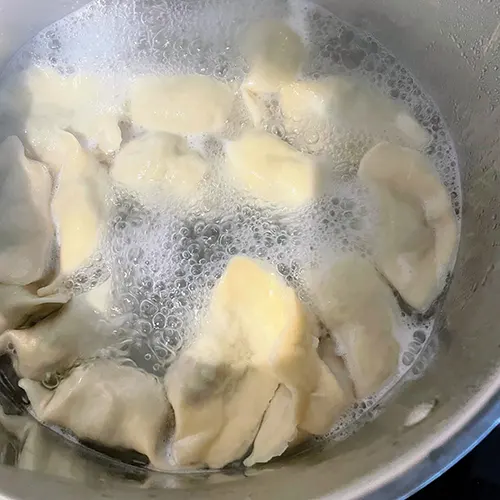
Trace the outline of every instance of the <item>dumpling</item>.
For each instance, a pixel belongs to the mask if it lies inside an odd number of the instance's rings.
[[[456,252],[458,240],[458,227],[449,196],[429,160],[419,152],[387,143],[381,143],[369,151],[362,160],[358,173],[359,178],[366,184],[379,203],[379,221],[375,229],[374,248],[376,265],[409,305],[418,310],[425,311],[442,291]]]
[[[45,424],[57,425],[71,430],[78,438],[92,440],[107,446],[134,450],[147,456],[153,466],[164,469],[166,462],[166,446],[165,441],[171,422],[171,408],[165,396],[162,385],[155,377],[132,367],[121,365],[109,360],[96,360],[88,364],[78,366],[60,384],[54,391],[47,390],[40,383],[24,378],[18,383],[26,392],[36,417]]]
[[[222,82],[210,77],[202,75],[180,75],[162,77],[150,76],[139,78],[134,82],[130,91],[130,117],[134,125],[140,126],[153,131],[162,131],[182,135],[218,132],[225,124],[232,109],[234,98],[234,93],[229,86]]]
[[[26,158],[21,141],[16,137],[9,137],[0,146],[0,213],[2,214],[0,224],[0,283],[23,285],[35,282],[41,279],[49,266],[53,251],[54,231],[50,210],[53,183],[50,174],[43,164]]]
[[[282,86],[293,82],[303,63],[306,55],[305,47],[299,35],[283,22],[272,20],[266,20],[258,23],[251,27],[247,34],[243,49],[244,54],[250,67],[250,71],[244,84],[245,88],[253,92],[278,92]]]
[[[291,208],[296,208],[313,201],[316,195],[318,168],[310,158],[294,149],[282,140],[266,132],[252,131],[246,133],[236,140],[227,144],[226,149],[227,160],[226,164],[228,175],[234,181],[235,185],[246,191],[253,196],[262,200]]]
[[[190,149],[185,139],[165,132],[156,132],[144,135],[126,144],[116,157],[111,173],[115,180],[136,191],[145,195],[151,194],[156,188],[161,187],[178,197],[191,198],[196,195],[207,169],[207,163],[198,153]]]
[[[36,286],[0,285],[0,318],[3,318],[3,327],[0,327],[0,333],[7,329],[14,329],[23,327],[34,324],[62,307],[69,299],[69,295],[64,293],[60,293],[43,297],[38,297]]]
[[[16,129],[10,133],[21,134],[25,124],[33,118],[43,118],[61,129],[70,129],[92,145],[96,146],[103,152],[107,154],[119,149],[121,142],[121,132],[118,123],[121,112],[120,106],[116,104],[112,85],[107,81],[105,86],[95,76],[80,74],[65,76],[50,68],[31,67],[10,77],[0,91],[0,116],[9,116]]]
[[[356,255],[340,258],[328,271],[321,270],[311,281],[311,289],[322,321],[335,338],[343,355],[346,365],[354,384],[355,391],[357,398],[364,398],[379,390],[397,370],[399,359],[400,346],[392,334],[397,320],[397,305],[390,289],[382,280],[373,266],[366,260]]]
[[[243,257],[234,257],[214,290],[207,319],[199,336],[170,368],[164,378],[167,394],[175,412],[176,426],[172,449],[173,457],[178,465],[219,468],[243,457],[258,433],[261,421],[280,384],[284,385],[291,395],[289,407],[292,426],[313,434],[326,432],[338,413],[345,397],[332,374],[326,373],[315,348],[314,324],[306,313],[292,289],[286,286],[265,264]],[[320,395],[316,408],[315,394]]]
[[[50,293],[57,288],[59,281],[86,263],[96,250],[107,220],[108,210],[107,200],[108,180],[105,170],[90,154],[85,151],[74,136],[68,132],[52,127],[43,128],[43,121],[34,123],[27,130],[27,136],[33,150],[40,158],[44,158],[57,177],[58,183],[51,205],[51,212],[58,228],[59,256],[61,279],[39,293]]]
[[[112,327],[92,297],[100,293],[99,287],[89,292],[75,297],[61,309],[29,328],[17,330],[7,330],[0,337],[0,353],[6,353],[11,345],[14,350],[12,358],[14,368],[19,376],[41,381],[46,374],[58,371],[63,371],[69,368],[79,359],[84,359],[95,354],[97,350],[107,345],[111,342]]]
[[[430,136],[427,132],[410,114],[404,106],[386,96],[375,88],[362,83],[351,77],[337,76],[330,76],[320,80],[295,82],[281,89],[280,95],[282,112],[287,119],[293,121],[294,127],[298,127],[304,130],[310,127],[317,127],[321,129],[334,127],[346,130],[359,131],[375,137],[400,142],[404,145],[420,149],[424,148],[430,141]]]

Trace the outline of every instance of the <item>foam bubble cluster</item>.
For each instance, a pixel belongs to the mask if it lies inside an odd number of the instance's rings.
[[[323,196],[300,211],[289,213],[247,198],[225,184],[219,170],[224,158],[224,141],[231,138],[247,125],[242,113],[236,111],[234,123],[222,139],[208,136],[188,137],[191,146],[201,152],[214,167],[205,184],[203,200],[191,207],[178,206],[175,202],[142,204],[130,194],[117,190],[113,197],[115,204],[102,254],[89,269],[80,270],[69,283],[78,293],[90,289],[111,273],[114,285],[112,310],[127,320],[116,330],[116,343],[105,355],[122,358],[160,377],[195,334],[212,289],[232,256],[242,254],[268,261],[307,303],[309,299],[303,280],[303,270],[334,259],[339,253],[354,252],[370,257],[368,241],[375,212],[366,193],[356,179],[357,164],[371,144],[362,134],[345,134],[340,141],[326,145],[330,165],[336,171]],[[50,65],[66,75],[79,71],[98,75],[107,82],[117,103],[123,99],[125,90],[135,76],[151,73],[172,74],[201,73],[232,82],[241,82],[248,68],[239,51],[243,28],[260,19],[276,18],[286,20],[305,40],[309,55],[303,77],[312,78],[333,74],[354,75],[377,86],[385,94],[404,103],[433,137],[427,151],[445,185],[449,189],[456,213],[460,218],[461,198],[457,161],[452,142],[440,112],[412,74],[370,35],[354,29],[320,7],[297,0],[273,1],[206,0],[202,2],[166,2],[157,0],[111,1],[98,0],[40,33],[7,67],[7,73],[33,64]],[[430,356],[422,356],[429,340],[434,320],[402,312],[397,337],[402,347],[400,374],[420,372]],[[270,118],[264,125],[268,131],[299,148],[299,139],[312,151],[321,140],[314,131],[300,138],[292,127],[287,130],[281,125],[279,105],[271,99],[267,104]],[[373,416],[372,407],[389,388],[385,388],[380,394],[357,403],[336,426],[330,434],[339,439],[349,434],[353,421],[363,421]],[[129,128],[126,136],[129,140],[137,132]]]

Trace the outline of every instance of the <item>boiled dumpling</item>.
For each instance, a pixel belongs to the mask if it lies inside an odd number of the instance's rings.
[[[57,425],[70,429],[78,438],[96,441],[108,446],[134,450],[147,456],[154,467],[164,468],[167,459],[162,453],[166,448],[165,440],[168,428],[171,424],[171,408],[165,396],[161,383],[153,376],[132,367],[120,365],[108,360],[97,360],[88,364],[78,366],[60,384],[54,391],[47,390],[39,383],[23,378],[19,384],[26,392],[36,417],[46,424]]]
[[[392,334],[396,323],[397,305],[390,289],[382,280],[375,269],[368,261],[356,256],[343,257],[327,271],[321,270],[312,280],[311,288],[322,320],[336,340],[345,359],[346,365],[354,384],[355,391],[357,398],[363,398],[379,390],[388,379],[396,373],[399,360],[399,345]]]
[[[368,152],[362,161],[357,175],[368,187],[379,203],[379,222],[375,230],[375,260],[378,268],[398,291],[406,302],[417,310],[425,311],[441,292],[454,257],[458,240],[458,230],[449,195],[429,161],[425,156],[416,151],[387,143],[381,143]]]
[[[69,299],[69,295],[64,293],[60,293],[43,297],[37,296],[37,286],[32,286],[4,285],[0,284],[0,318],[3,318],[3,327],[0,327],[0,333],[7,329],[15,329],[34,324],[62,307]]]
[[[165,132],[149,133],[130,142],[118,153],[111,172],[114,179],[128,187],[145,195],[151,194],[156,188],[161,187],[165,189],[167,193],[171,193],[179,197],[191,198],[197,195],[201,181],[207,170],[207,163],[198,153],[190,149],[185,139]]]
[[[305,155],[297,151],[280,139],[266,132],[251,131],[246,133],[238,139],[229,143],[226,147],[228,176],[233,179],[235,184],[252,195],[262,200],[292,208],[296,208],[314,200],[316,194],[318,169],[312,160]]]
[[[13,355],[13,366],[19,376],[41,381],[48,372],[63,371],[69,368],[79,359],[84,359],[94,354],[99,349],[110,344],[112,328],[99,306],[94,299],[95,295],[99,296],[102,291],[98,288],[74,298],[60,310],[31,327],[26,329],[5,331],[0,337],[0,352],[5,353],[11,345],[15,351]]]
[[[58,134],[47,138],[48,143],[43,142],[43,132],[37,129],[37,142],[33,141],[34,149],[49,162],[53,170],[58,173],[58,184],[52,202],[52,214],[58,228],[58,237],[60,248],[60,271],[62,275],[60,280],[52,285],[41,291],[41,293],[50,293],[57,288],[59,281],[83,265],[88,261],[96,250],[107,220],[108,208],[106,199],[108,187],[108,179],[104,168],[84,150],[75,138],[67,132],[60,130]],[[32,131],[30,137],[34,137],[35,131]]]
[[[430,136],[402,105],[384,95],[378,90],[358,81],[351,77],[331,76],[320,80],[310,81],[301,81],[292,83],[281,90],[281,105],[284,116],[292,122],[294,126],[304,130],[311,127],[325,128],[334,127],[345,130],[359,131],[378,138],[383,138],[400,141],[402,144],[420,149],[425,147],[430,142]]]
[[[176,76],[150,76],[139,78],[133,83],[130,93],[130,117],[134,125],[138,125],[150,130],[167,132],[182,135],[204,133],[213,133],[219,131],[227,121],[233,105],[234,93],[228,85],[211,77],[200,75],[180,75]]]
[[[120,105],[114,102],[113,85],[101,83],[95,76],[79,74],[65,76],[50,68],[32,67],[10,77],[0,92],[0,116],[8,116],[16,129],[10,133],[21,134],[26,123],[33,119],[45,119],[53,125],[63,129],[70,129],[106,154],[119,149],[121,142],[121,132],[118,123],[121,112]]]
[[[263,264],[244,257],[236,257],[231,260],[226,271],[214,291],[207,319],[199,336],[170,368],[165,377],[166,391],[175,413],[176,426],[172,449],[174,459],[178,465],[208,466],[216,469],[243,457],[257,435],[262,418],[281,383],[292,395],[289,404],[291,427],[303,429],[307,433],[318,434],[326,431],[335,419],[344,400],[344,395],[331,373],[325,373],[324,367],[315,350],[314,324],[303,309],[294,292]]]
[[[16,137],[9,137],[0,146],[0,283],[24,285],[40,280],[48,268],[53,251],[54,231],[50,210],[50,204],[52,193],[52,178],[43,164],[26,158],[21,141]]]
[[[283,22],[271,20],[267,20],[258,23],[249,29],[244,46],[244,53],[251,70],[244,84],[247,89],[254,92],[278,92],[282,86],[293,82],[305,59],[306,51],[303,43],[299,35]]]

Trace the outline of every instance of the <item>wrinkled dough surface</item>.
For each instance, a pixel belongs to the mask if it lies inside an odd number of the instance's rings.
[[[163,188],[167,193],[190,198],[196,195],[201,181],[207,170],[207,162],[196,152],[191,150],[184,138],[164,132],[157,132],[147,134],[128,143],[117,155],[111,172],[114,179],[131,189],[146,196],[159,187]]]
[[[198,75],[161,76],[150,76],[139,78],[133,83],[130,92],[130,117],[133,123],[153,131],[162,131],[182,135],[202,133],[214,133],[220,130],[227,121],[233,105],[234,93],[229,86],[208,76]]]
[[[430,137],[426,130],[415,120],[404,106],[381,93],[378,89],[358,81],[352,77],[336,76],[330,76],[320,80],[295,82],[282,88],[280,95],[282,112],[286,118],[292,121],[294,127],[306,131],[310,127],[322,129],[330,127],[348,130],[359,130],[375,137],[401,142],[402,145],[414,147],[418,149],[424,148],[430,142]]]
[[[0,146],[0,283],[9,284],[25,285],[40,280],[47,270],[52,252],[54,239],[54,229],[50,212],[50,205],[52,186],[52,180],[48,171],[43,164],[26,158],[21,141],[16,137],[9,137]]]
[[[17,330],[7,330],[0,337],[0,352],[5,353],[10,343],[16,351],[12,356],[13,366],[19,376],[36,380],[42,380],[46,374],[58,371],[63,371],[69,368],[79,359],[84,359],[94,354],[98,349],[107,345],[111,342],[111,326],[96,303],[95,297],[101,293],[100,288],[108,286],[104,284],[89,292],[75,297],[58,311],[29,328]],[[52,300],[59,300],[57,294]],[[45,301],[50,300],[48,296]]]
[[[212,468],[219,468],[242,457],[257,435],[262,418],[280,383],[286,386],[292,395],[290,406],[294,424],[311,433],[324,433],[337,415],[339,403],[343,402],[343,394],[332,375],[322,378],[322,363],[316,353],[314,332],[316,325],[312,323],[292,290],[262,263],[243,257],[236,257],[231,260],[225,273],[214,290],[207,318],[199,337],[170,368],[165,377],[166,390],[177,420],[172,450],[174,458],[179,465],[207,465]],[[321,412],[311,407],[314,393],[321,394]]]
[[[290,146],[278,138],[266,132],[251,131],[246,133],[238,139],[227,144],[226,149],[227,160],[226,165],[229,177],[233,179],[236,186],[246,191],[253,196],[262,200],[291,208],[296,208],[314,200],[316,193],[318,169],[312,160],[305,155],[295,150]]]
[[[381,388],[388,379],[395,374],[398,366],[400,346],[393,336],[393,329],[396,320],[397,304],[390,289],[382,280],[375,269],[369,262],[358,256],[341,257],[329,270],[323,270],[311,279],[311,287],[322,320],[338,343],[354,385],[356,396],[362,398],[369,396]]]
[[[25,124],[31,119],[43,118],[63,129],[70,129],[92,145],[96,146],[104,153],[110,153],[119,149],[121,142],[121,132],[118,123],[121,112],[120,105],[116,104],[110,112],[108,103],[113,99],[112,87],[109,83],[103,84],[94,76],[79,74],[65,76],[50,68],[32,67],[10,77],[0,93],[0,116],[5,115],[16,122],[19,129],[15,133],[21,133]]]
[[[254,92],[278,92],[281,87],[294,81],[305,59],[306,51],[300,36],[284,23],[273,20],[266,20],[256,24],[248,30],[243,48],[244,54],[250,67],[250,71],[243,86]]]
[[[14,329],[24,327],[29,324],[33,324],[46,317],[60,308],[69,301],[69,295],[62,293],[52,295],[45,297],[38,297],[36,287],[28,286],[24,287],[15,285],[4,285],[0,284],[0,315],[4,320],[4,329]]]
[[[455,254],[458,241],[458,229],[456,220],[448,193],[427,158],[419,152],[387,143],[381,143],[368,152],[362,160],[358,173],[359,178],[366,184],[379,204],[379,220],[374,237],[376,265],[397,290],[409,305],[420,311],[426,310],[442,291]]]
[[[36,417],[46,424],[58,425],[70,429],[78,438],[93,440],[108,446],[134,450],[147,456],[150,460],[153,466],[160,467],[165,464],[165,458],[160,456],[160,448],[166,436],[171,410],[163,391],[162,385],[152,376],[131,367],[124,366],[105,360],[98,360],[89,364],[76,367],[66,379],[53,391],[47,390],[39,383],[23,378],[19,384],[26,392]]]

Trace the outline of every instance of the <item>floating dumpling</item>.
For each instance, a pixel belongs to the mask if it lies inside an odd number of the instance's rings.
[[[114,102],[116,98],[112,91],[113,85],[101,83],[95,76],[79,74],[65,76],[50,68],[32,67],[10,77],[0,92],[0,116],[8,116],[12,121],[16,134],[21,134],[26,123],[33,119],[43,119],[62,129],[70,129],[92,145],[97,146],[103,153],[110,153],[120,148],[121,140],[121,131],[118,124],[121,106]]]
[[[58,371],[63,371],[69,368],[79,359],[84,359],[94,354],[99,349],[111,343],[111,333],[112,329],[99,306],[94,299],[95,295],[99,295],[101,291],[98,287],[92,291],[75,297],[58,311],[29,328],[17,330],[7,330],[0,337],[0,352],[4,354],[11,346],[14,350],[12,358],[14,368],[20,377],[24,377],[36,380],[42,380],[46,374]]]
[[[267,20],[258,23],[250,28],[247,34],[243,50],[245,56],[250,67],[250,71],[244,84],[245,89],[255,92],[278,92],[282,86],[293,82],[305,59],[306,51],[300,36],[284,23],[272,20]]]
[[[374,245],[376,265],[409,305],[418,310],[425,311],[442,291],[455,254],[458,240],[458,229],[456,220],[448,193],[428,159],[419,152],[387,143],[381,143],[369,151],[362,160],[358,173],[359,178],[366,184],[379,203],[379,222],[375,228]]]
[[[50,210],[53,183],[50,174],[43,164],[26,158],[22,142],[16,137],[9,137],[0,146],[0,283],[9,284],[26,285],[40,280],[48,269],[53,251],[54,231]]]
[[[311,287],[321,319],[336,340],[345,360],[346,365],[354,384],[355,391],[357,398],[364,398],[381,389],[391,376],[395,376],[399,360],[400,347],[393,335],[393,329],[396,324],[397,304],[390,289],[382,280],[373,266],[361,257],[349,256],[338,261],[326,272],[322,271],[312,278]]]
[[[161,131],[182,135],[204,133],[214,133],[220,130],[225,124],[232,109],[234,98],[234,93],[228,85],[211,77],[200,75],[180,75],[178,76],[150,76],[139,78],[134,82],[130,91],[130,117],[134,125],[140,126],[153,131]]]
[[[375,88],[360,82],[351,77],[331,76],[320,80],[295,82],[281,89],[281,107],[286,118],[293,121],[294,127],[305,130],[310,127],[329,128],[333,127],[343,130],[360,131],[372,136],[400,142],[404,145],[420,149],[425,147],[430,142],[430,136],[420,124],[415,120],[404,106],[386,96]]]
[[[128,366],[123,366],[107,360],[98,360],[77,367],[60,384],[54,391],[47,390],[40,383],[23,378],[18,384],[26,391],[36,417],[45,424],[56,425],[70,429],[78,438],[96,441],[108,446],[134,450],[147,456],[153,466],[163,468],[167,458],[161,455],[166,448],[165,440],[167,431],[171,423],[171,408],[165,396],[162,385],[155,377]]]
[[[345,396],[332,375],[318,357],[315,347],[317,340],[313,334],[316,326],[310,319],[291,288],[287,287],[266,265],[244,257],[236,257],[231,260],[225,273],[214,290],[207,319],[199,336],[169,369],[165,377],[167,394],[175,412],[176,426],[172,450],[177,465],[219,468],[243,457],[257,435],[263,417],[280,384],[286,388],[290,397],[286,411],[290,420],[290,439],[283,437],[283,446],[274,446],[266,453],[273,456],[282,452],[295,435],[297,428],[311,434],[320,434],[327,431],[344,406]]]
[[[191,198],[196,196],[201,181],[207,170],[207,163],[198,153],[190,149],[185,139],[165,132],[156,132],[147,134],[129,142],[117,155],[111,172],[114,179],[129,188],[145,195],[149,194],[159,187],[179,197]]]
[[[4,325],[0,329],[0,333],[6,329],[14,329],[32,325],[59,309],[69,300],[69,294],[60,293],[43,297],[37,296],[37,286],[30,286],[4,285],[0,284],[0,317],[3,317]]]
[[[229,177],[234,181],[235,185],[255,197],[265,201],[291,208],[296,208],[313,201],[316,195],[318,168],[310,158],[294,149],[282,140],[266,132],[251,131],[246,133],[238,139],[229,143],[226,147],[227,160],[226,164]]]

